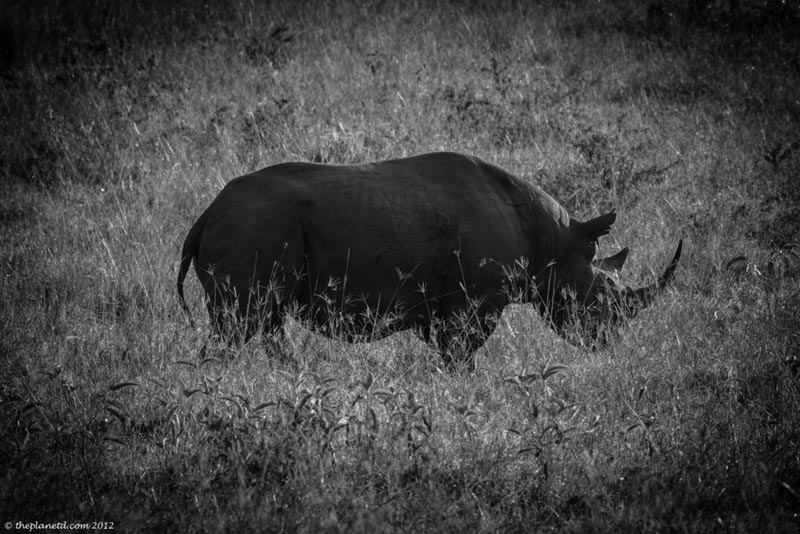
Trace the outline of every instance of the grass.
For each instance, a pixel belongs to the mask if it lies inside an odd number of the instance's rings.
[[[329,2],[300,7],[290,2],[89,2],[11,2],[0,24],[0,102],[4,127],[0,137],[0,255],[4,277],[0,290],[0,517],[5,522],[110,521],[124,531],[672,531],[796,531],[800,523],[800,384],[798,377],[800,254],[798,10],[796,2],[752,2],[735,9],[703,2],[538,5],[512,2],[459,5]],[[208,325],[191,329],[176,300],[174,283],[182,240],[194,220],[229,178],[287,159],[348,162],[382,159],[442,149],[475,154],[541,185],[579,219],[617,208],[619,221],[601,245],[603,256],[628,245],[633,251],[624,275],[631,285],[652,281],[681,237],[686,251],[673,289],[622,331],[621,340],[604,352],[586,353],[559,340],[529,306],[510,306],[478,359],[475,373],[446,371],[435,352],[405,333],[371,344],[348,345],[311,334],[295,321],[289,328],[290,361],[277,361],[252,342],[228,361],[198,360]],[[191,274],[186,295],[196,318],[203,317],[201,289]]]

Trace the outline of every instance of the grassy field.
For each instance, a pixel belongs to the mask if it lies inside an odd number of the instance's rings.
[[[800,525],[800,11],[796,2],[753,1],[731,10],[726,2],[597,3],[425,2],[85,1],[4,2],[0,25],[0,436],[0,521],[23,524],[112,522],[117,531],[482,532],[798,532]],[[591,354],[566,344],[527,306],[511,306],[478,358],[475,373],[446,371],[435,351],[405,333],[373,344],[346,345],[310,333],[295,321],[288,327],[292,362],[274,361],[256,341],[227,361],[200,361],[197,354],[208,333],[199,284],[191,273],[186,295],[199,326],[192,328],[178,305],[174,286],[182,240],[194,220],[229,179],[281,161],[360,162],[450,149],[479,156],[542,186],[579,219],[617,208],[616,228],[600,242],[602,254],[632,247],[624,278],[630,285],[652,281],[682,237],[685,255],[672,289],[623,330],[616,345]]]

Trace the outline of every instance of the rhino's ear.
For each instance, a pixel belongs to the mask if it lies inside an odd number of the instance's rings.
[[[579,227],[582,234],[585,239],[590,242],[597,241],[598,238],[609,233],[610,227],[616,219],[616,213],[612,210],[611,212],[597,217],[588,221],[581,223]]]
[[[597,259],[592,262],[593,266],[606,271],[620,271],[622,268],[629,254],[629,248],[625,247],[614,255],[606,258]]]

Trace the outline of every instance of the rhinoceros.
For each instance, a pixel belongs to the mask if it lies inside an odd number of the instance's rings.
[[[653,284],[634,289],[619,284],[616,274],[629,254],[627,247],[608,259],[595,259],[598,238],[607,234],[617,215],[613,211],[584,222],[572,218],[562,206],[540,188],[479,158],[453,153],[432,153],[413,157],[356,165],[333,165],[310,163],[281,163],[230,181],[193,225],[184,241],[177,283],[180,304],[192,320],[183,292],[184,280],[192,262],[203,288],[214,336],[237,344],[248,340],[260,329],[273,342],[282,335],[284,319],[289,312],[320,333],[350,341],[373,340],[411,328],[440,350],[446,362],[469,361],[494,330],[503,309],[510,302],[532,302],[555,331],[573,343],[592,348],[604,347],[617,327],[653,301],[673,278],[681,253],[682,241],[663,274]]]

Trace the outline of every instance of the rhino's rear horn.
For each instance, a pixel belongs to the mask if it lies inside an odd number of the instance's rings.
[[[664,290],[674,277],[680,258],[682,250],[682,240],[680,240],[673,258],[665,270],[663,274],[659,277],[658,282],[638,289],[634,290],[629,307],[634,315],[638,310],[650,305],[660,293]]]

